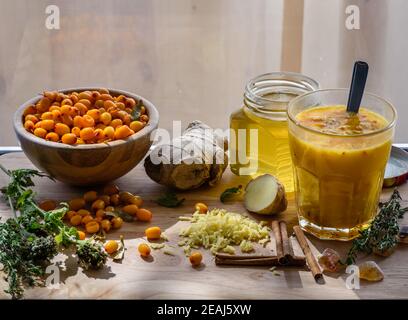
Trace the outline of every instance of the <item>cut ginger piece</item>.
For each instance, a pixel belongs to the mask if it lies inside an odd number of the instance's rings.
[[[269,174],[265,174],[255,178],[248,183],[245,189],[245,197],[244,195],[245,206],[248,211],[260,214],[270,215],[279,213],[287,209],[287,201],[284,186],[273,176]]]

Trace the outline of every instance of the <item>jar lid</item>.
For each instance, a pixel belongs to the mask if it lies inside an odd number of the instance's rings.
[[[258,110],[271,111],[285,111],[290,100],[304,93],[316,90],[319,88],[318,82],[302,74],[290,72],[273,72],[269,73],[263,74],[252,79],[248,82],[245,89],[244,100],[246,104]]]

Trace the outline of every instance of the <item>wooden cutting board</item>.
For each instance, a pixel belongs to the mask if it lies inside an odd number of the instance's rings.
[[[57,288],[28,288],[25,293],[25,298],[91,298],[114,299],[123,298],[150,299],[340,299],[377,298],[408,298],[408,246],[400,245],[394,254],[387,258],[382,258],[371,256],[361,260],[375,260],[385,272],[385,279],[378,283],[361,282],[359,291],[346,289],[345,281],[348,275],[325,276],[325,285],[316,284],[310,272],[306,269],[291,268],[277,269],[278,276],[269,271],[267,267],[216,267],[212,255],[203,250],[204,262],[200,268],[194,270],[178,245],[178,231],[187,223],[178,221],[178,216],[192,214],[195,202],[205,202],[211,208],[217,207],[240,213],[247,214],[240,200],[226,205],[218,200],[221,192],[228,187],[246,183],[243,179],[235,176],[227,169],[220,184],[214,188],[182,193],[179,196],[187,198],[181,207],[173,209],[158,206],[153,200],[165,191],[163,187],[150,180],[146,175],[141,164],[137,168],[115,182],[120,188],[142,196],[145,201],[144,206],[153,212],[153,221],[149,223],[134,222],[125,224],[121,229],[108,234],[108,238],[119,239],[120,234],[124,235],[127,249],[124,260],[120,263],[110,261],[103,270],[86,272],[79,268],[75,257],[61,254],[54,259],[60,271],[60,282]],[[167,255],[160,251],[153,251],[151,260],[143,260],[137,252],[137,246],[143,239],[145,227],[158,224],[169,238],[169,245],[173,247],[174,256]],[[82,195],[85,189],[75,188],[43,178],[36,180],[36,190],[39,199],[53,199],[61,201]],[[23,153],[12,153],[0,157],[0,163],[9,169],[33,167]],[[309,235],[310,243],[315,254],[322,252],[327,246],[346,254],[350,243],[330,241],[321,241]],[[293,195],[290,195],[288,210],[278,217],[285,220],[290,227],[297,223]],[[10,217],[11,213],[5,202],[0,201],[0,217]],[[8,286],[1,277],[0,282],[0,298],[10,298],[2,290]],[[408,199],[408,184],[399,187],[403,199]],[[301,251],[296,241],[292,239],[296,255],[301,255]],[[7,184],[7,177],[0,173],[0,186]],[[384,200],[389,196],[392,190],[385,190],[382,195]],[[265,217],[251,215],[254,219],[265,220]],[[275,251],[273,240],[268,250]]]

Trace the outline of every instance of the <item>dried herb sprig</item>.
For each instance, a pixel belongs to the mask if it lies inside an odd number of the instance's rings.
[[[359,237],[353,240],[352,245],[348,253],[346,263],[350,264],[354,263],[358,253],[361,252],[369,254],[375,252],[382,254],[385,254],[396,246],[398,242],[399,224],[398,220],[403,217],[404,213],[408,211],[408,207],[402,208],[400,203],[401,197],[397,189],[395,189],[388,201],[379,205],[380,209],[379,213],[374,219],[369,227],[361,231]]]

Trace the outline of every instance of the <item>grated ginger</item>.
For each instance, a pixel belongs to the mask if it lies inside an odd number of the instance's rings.
[[[214,254],[220,251],[235,254],[235,249],[231,246],[240,245],[241,251],[248,252],[253,250],[253,246],[252,242],[258,242],[265,239],[269,240],[269,228],[249,218],[236,213],[228,212],[223,209],[213,209],[206,214],[194,213],[190,220],[191,224],[180,232],[180,236],[186,238],[179,245],[183,244],[185,253],[191,248],[203,247],[210,250]]]

